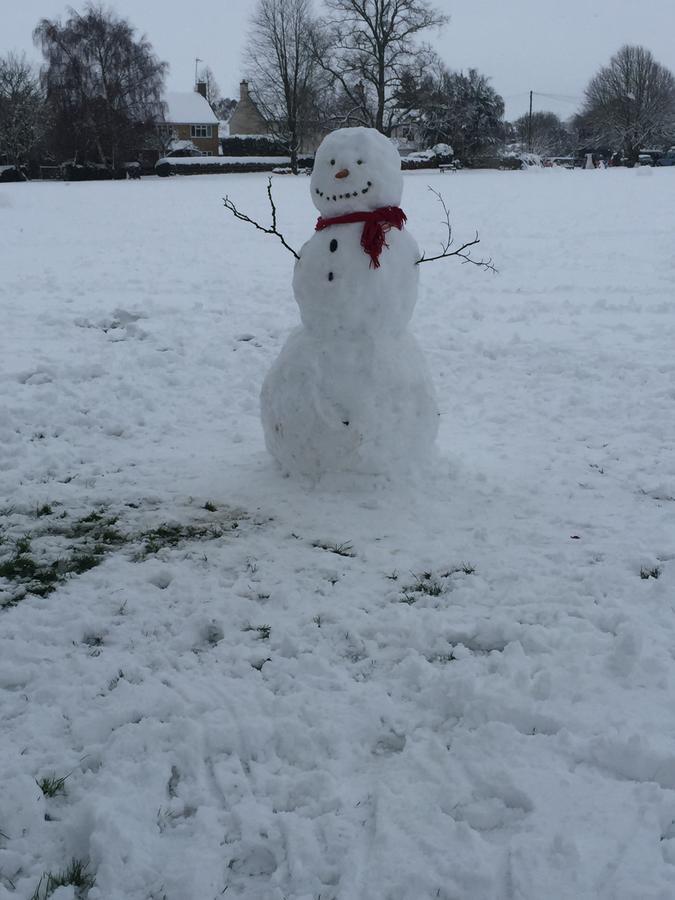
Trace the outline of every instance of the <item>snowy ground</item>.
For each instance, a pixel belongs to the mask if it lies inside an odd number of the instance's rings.
[[[675,884],[675,170],[652,171],[408,174],[403,203],[411,230],[428,251],[443,237],[438,204],[425,185],[441,188],[450,202],[458,239],[479,233],[501,272],[495,276],[449,260],[425,265],[414,329],[429,358],[441,405],[440,459],[434,472],[409,484],[367,481],[304,485],[280,477],[265,454],[257,408],[259,387],[297,315],[290,289],[292,258],[281,245],[231,218],[220,202],[225,192],[253,215],[266,216],[265,175],[215,176],[91,184],[19,184],[0,187],[0,572],[0,900],[85,897],[94,900],[521,900],[673,900]],[[309,236],[315,219],[306,177],[275,180],[281,227],[296,248]],[[82,888],[56,885],[73,860],[86,864]]]

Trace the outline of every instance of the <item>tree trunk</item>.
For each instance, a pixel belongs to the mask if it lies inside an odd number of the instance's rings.
[[[384,127],[385,88],[385,64],[384,57],[382,54],[378,61],[377,107],[376,120],[375,126],[378,131],[385,134]]]

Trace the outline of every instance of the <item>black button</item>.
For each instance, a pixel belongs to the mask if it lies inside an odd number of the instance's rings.
[[[331,252],[335,252],[337,250],[338,244],[337,240],[336,239],[332,239],[330,243],[329,248]]]
[[[333,280],[334,276],[333,272],[329,272],[328,276],[328,280],[331,281]]]

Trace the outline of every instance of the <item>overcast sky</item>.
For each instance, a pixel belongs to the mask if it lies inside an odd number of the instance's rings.
[[[675,0],[482,0],[436,0],[435,7],[450,15],[450,23],[440,32],[428,36],[450,69],[474,67],[492,78],[493,85],[506,101],[506,117],[512,120],[527,110],[529,89],[535,91],[534,109],[552,109],[564,118],[574,113],[588,80],[624,42],[646,45],[658,60],[675,72]],[[238,85],[245,62],[247,21],[256,0],[107,0],[110,5],[150,38],[159,56],[170,63],[168,87],[173,90],[189,90],[193,87],[195,56],[210,64],[224,95],[238,97]],[[68,0],[0,0],[0,53],[11,49],[24,50],[38,62],[39,56],[32,44],[32,30],[40,18],[63,16]],[[73,0],[71,4],[80,9],[84,3]]]

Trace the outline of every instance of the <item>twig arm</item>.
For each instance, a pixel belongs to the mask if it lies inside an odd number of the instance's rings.
[[[233,201],[226,195],[223,199],[224,205],[235,217],[241,221],[247,222],[266,234],[273,235],[279,238],[284,247],[292,253],[296,259],[300,258],[298,254],[287,242],[282,233],[278,231],[277,226],[276,207],[272,195],[272,177],[268,178],[267,192],[271,208],[272,216],[272,223],[271,227],[265,227],[242,212],[238,210]]]
[[[454,256],[488,271],[497,272],[491,258],[478,260],[471,257],[470,248],[481,242],[477,231],[473,240],[465,242],[455,250],[450,251],[453,241],[449,210],[441,194],[429,186],[429,190],[434,194],[442,205],[447,233],[447,237],[441,246],[441,252],[435,256],[427,257],[424,252],[416,264],[433,261]]]

